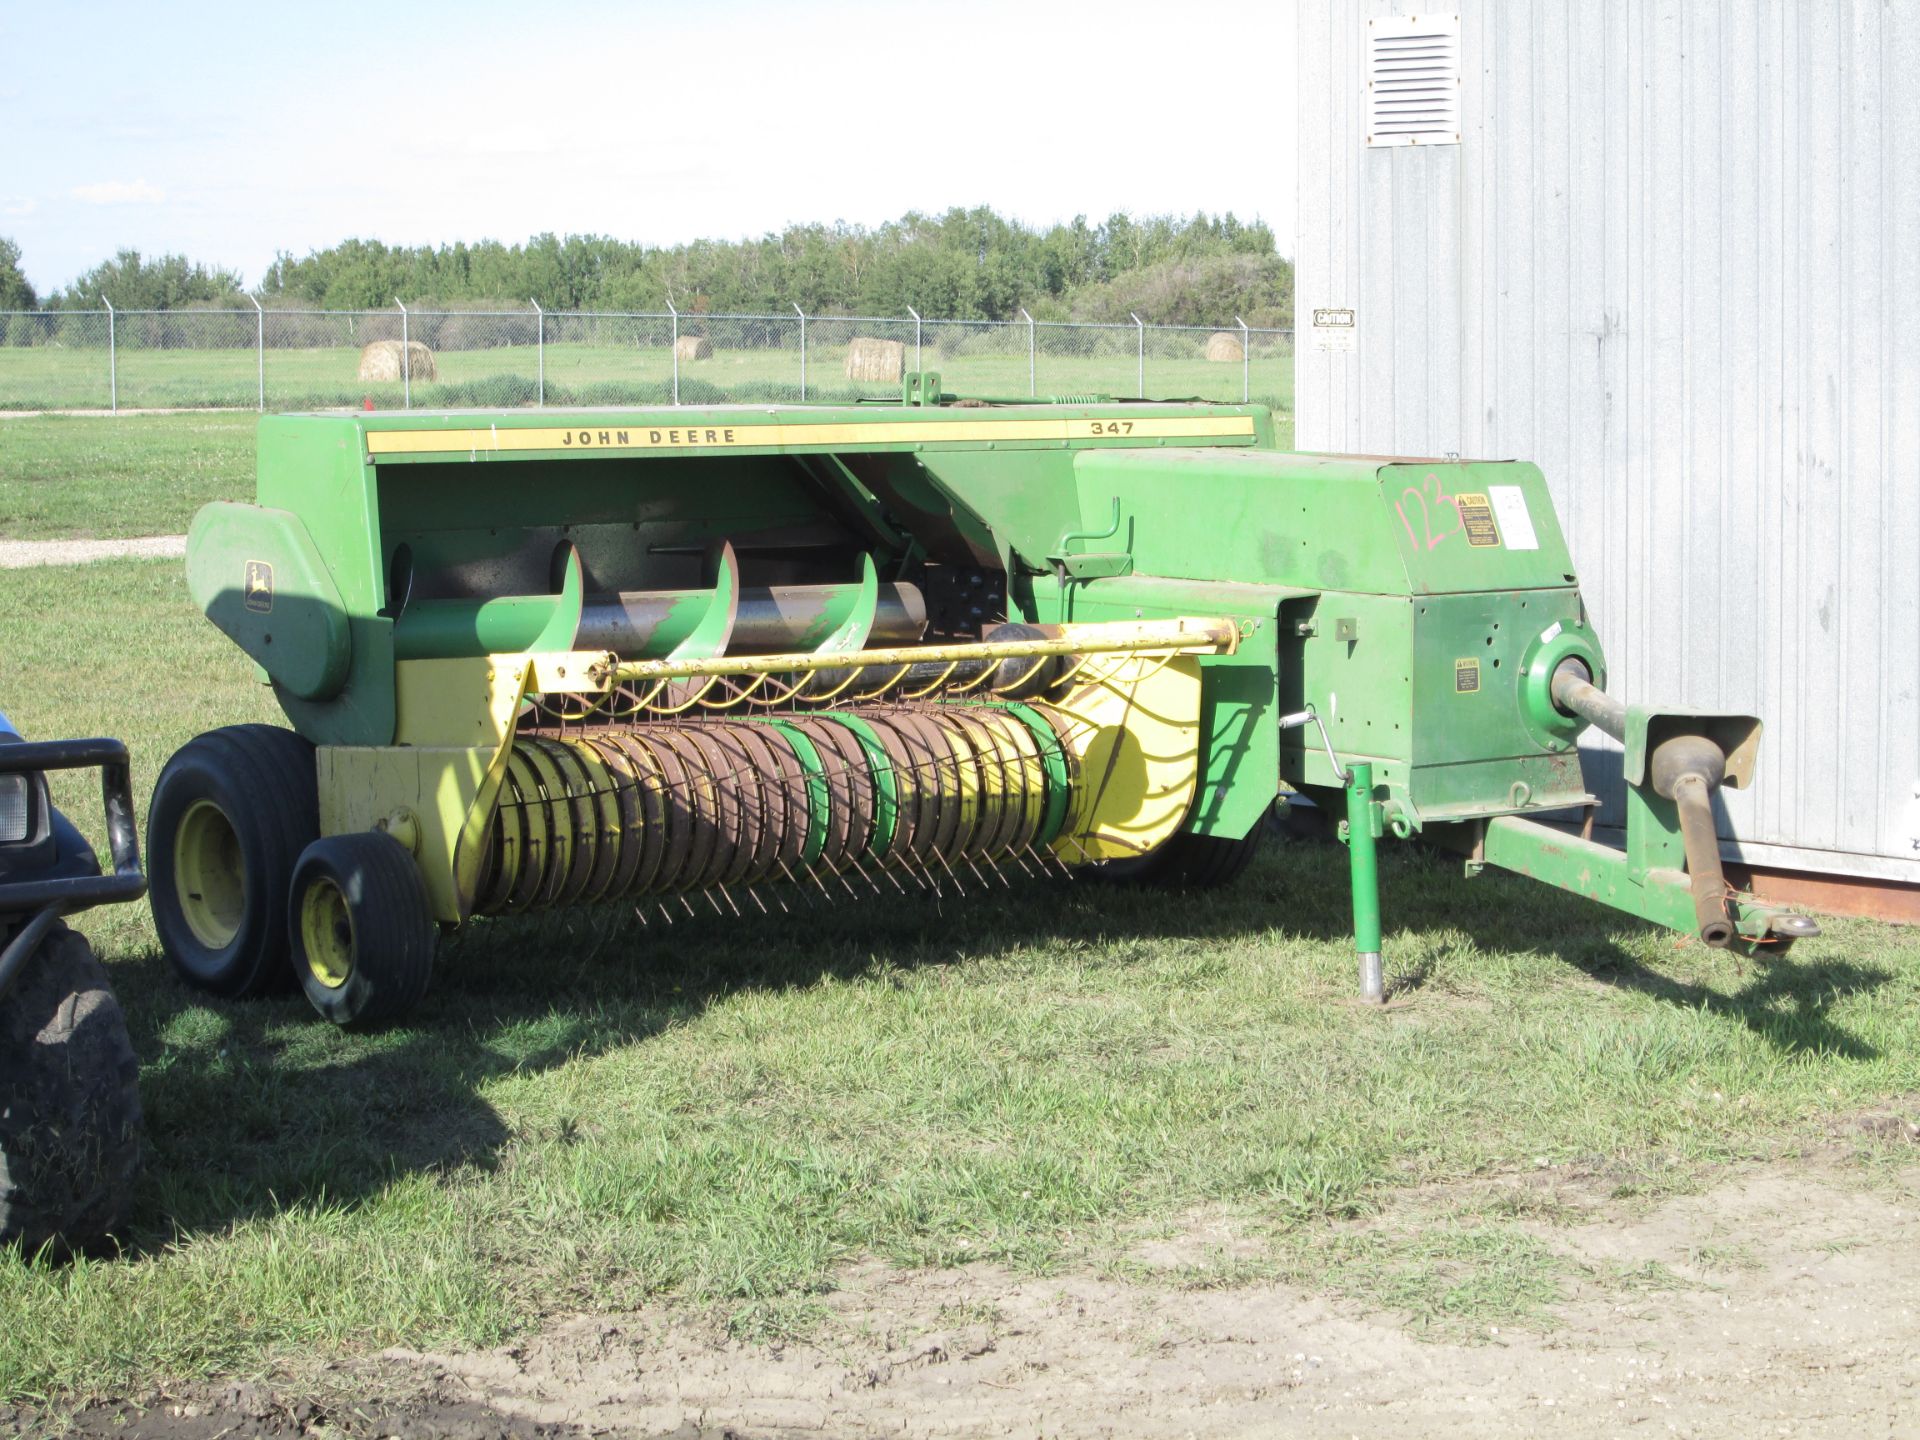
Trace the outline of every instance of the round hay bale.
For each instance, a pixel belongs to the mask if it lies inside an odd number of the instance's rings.
[[[704,336],[683,335],[676,339],[674,349],[676,359],[682,362],[689,362],[710,359],[713,354],[713,347],[709,338]]]
[[[845,367],[846,378],[852,381],[897,384],[903,380],[905,369],[905,347],[903,342],[867,337],[856,337],[850,340]]]
[[[433,353],[424,343],[417,341],[404,342],[405,356],[403,360],[403,342],[396,340],[379,340],[364,346],[361,353],[358,378],[362,381],[379,382],[399,382],[408,377],[414,382],[435,380],[437,375]]]
[[[1222,331],[1211,334],[1205,348],[1205,361],[1220,363],[1241,363],[1245,358],[1245,352],[1240,336]]]

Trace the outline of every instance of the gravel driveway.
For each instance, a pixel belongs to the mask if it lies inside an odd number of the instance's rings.
[[[0,540],[0,570],[87,563],[104,559],[131,557],[144,558],[179,557],[185,555],[186,539],[184,535],[117,539],[83,539],[40,541]]]

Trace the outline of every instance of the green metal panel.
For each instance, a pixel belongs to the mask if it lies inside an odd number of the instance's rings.
[[[189,537],[188,592],[210,620],[254,660],[269,680],[304,700],[326,700],[337,694],[346,680],[351,653],[348,616],[325,562],[298,516],[282,509],[217,502],[204,507],[194,519]]]
[[[1271,452],[1187,449],[1158,452],[1120,450],[1082,453],[1073,464],[1078,506],[1075,528],[1098,529],[1106,524],[1116,497],[1122,507],[1119,546],[1133,552],[1136,569],[1150,574],[1232,582],[1278,584],[1309,589],[1347,589],[1404,594],[1408,587],[1405,565],[1386,510],[1379,504],[1378,462]]]
[[[1420,462],[1381,464],[1378,479],[1383,507],[1392,517],[1391,530],[1401,548],[1412,592],[1427,594],[1572,585],[1574,571],[1544,480],[1536,465],[1516,462]]]
[[[375,471],[365,461],[353,425],[341,418],[268,417],[260,423],[257,452],[257,497],[260,504],[296,513],[326,564],[347,620],[352,650],[345,684],[327,700],[308,700],[277,684],[276,696],[295,727],[317,744],[386,745],[394,736],[394,681],[391,621],[379,613],[385,603],[383,553],[375,496]]]

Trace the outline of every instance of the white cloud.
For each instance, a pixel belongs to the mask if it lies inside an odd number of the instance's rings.
[[[15,202],[10,202],[0,207],[0,213],[10,217],[24,217],[32,214],[38,209],[38,202],[31,198]]]
[[[70,192],[72,197],[85,203],[97,205],[156,204],[164,200],[164,192],[142,178],[131,182],[121,181],[109,181],[75,187]]]

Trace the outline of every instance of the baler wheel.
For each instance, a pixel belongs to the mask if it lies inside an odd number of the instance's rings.
[[[287,888],[298,855],[319,833],[314,747],[292,731],[264,725],[242,725],[206,732],[179,749],[163,769],[149,807],[147,836],[152,910],[161,942],[177,972],[196,987],[231,998],[290,989],[292,974],[287,957]]]
[[[1264,819],[1239,840],[1180,831],[1147,856],[1110,862],[1093,870],[1096,876],[1120,883],[1180,890],[1211,890],[1227,887],[1242,874],[1258,850],[1266,828]]]
[[[294,966],[306,995],[321,1014],[338,1025],[368,1027],[399,1020],[417,1004],[428,988],[437,934],[424,882],[412,856],[395,838],[381,831],[323,837],[309,845],[299,859],[291,884],[290,941]]]

